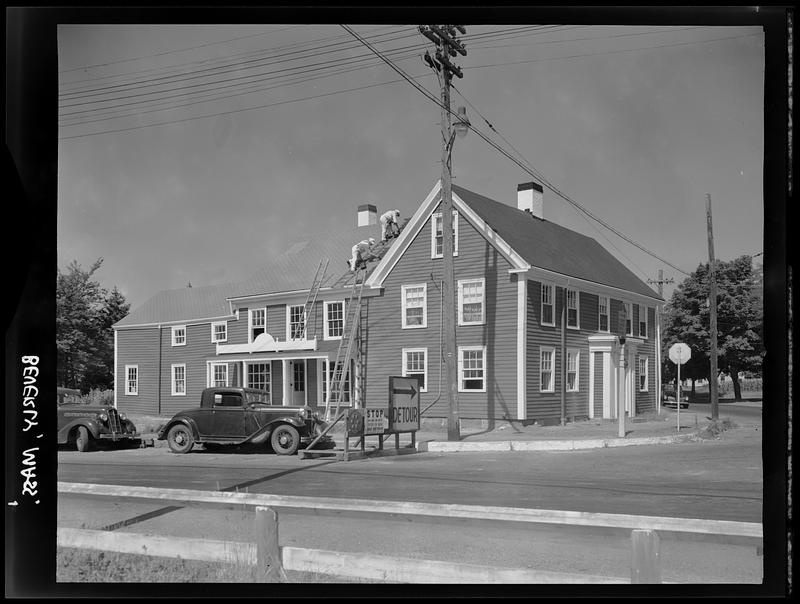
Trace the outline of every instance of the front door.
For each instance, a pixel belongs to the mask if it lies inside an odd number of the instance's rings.
[[[307,403],[306,392],[306,359],[298,359],[296,360],[291,360],[289,364],[289,375],[291,399],[290,405],[304,405]]]

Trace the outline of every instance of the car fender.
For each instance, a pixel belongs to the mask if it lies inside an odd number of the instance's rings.
[[[58,444],[66,444],[69,440],[69,436],[75,428],[82,426],[88,430],[93,438],[97,439],[101,431],[101,426],[96,420],[88,418],[79,418],[70,422],[61,428],[58,432]]]
[[[179,417],[177,418],[173,418],[166,424],[159,429],[157,436],[157,440],[165,440],[170,429],[177,424],[182,424],[187,426],[192,431],[192,435],[196,442],[199,438],[199,432],[195,422],[192,418],[184,417]]]
[[[305,421],[299,418],[292,416],[286,416],[274,419],[274,420],[263,426],[256,432],[247,438],[245,442],[256,444],[260,444],[266,442],[269,438],[273,430],[280,425],[285,424],[289,424],[296,428],[302,433],[305,431],[306,427]]]

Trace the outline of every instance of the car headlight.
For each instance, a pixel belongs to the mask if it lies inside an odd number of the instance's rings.
[[[108,417],[106,413],[104,412],[102,412],[98,414],[98,417],[101,421],[106,422],[108,419]]]
[[[120,413],[119,416],[120,420],[125,421],[127,420],[127,417],[125,413]]]
[[[304,420],[308,418],[308,410],[304,408],[299,411],[299,414],[300,418]]]

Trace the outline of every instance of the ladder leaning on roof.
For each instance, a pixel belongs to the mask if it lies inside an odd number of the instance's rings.
[[[335,403],[335,411],[333,417],[338,418],[340,407],[345,391],[345,387],[350,368],[350,362],[353,357],[354,347],[358,349],[358,345],[355,341],[358,335],[360,326],[361,304],[365,275],[360,268],[354,272],[352,293],[345,309],[343,331],[333,368],[328,370],[330,390],[327,396],[325,418],[327,422],[331,420],[330,408],[332,403]],[[350,390],[351,398],[355,390],[352,377]],[[358,281],[361,273],[362,279]]]
[[[311,311],[316,301],[318,292],[323,282],[329,262],[328,258],[320,260],[305,302],[302,316],[303,326],[302,332],[299,339],[307,339],[308,321]]]

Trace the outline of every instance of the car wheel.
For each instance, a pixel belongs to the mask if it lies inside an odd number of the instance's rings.
[[[191,430],[183,424],[175,424],[169,431],[167,437],[168,445],[172,452],[180,454],[188,453],[192,448],[194,444],[194,439]]]
[[[292,426],[288,425],[281,425],[272,432],[271,439],[271,444],[274,451],[280,455],[291,455],[295,453],[299,447],[300,439],[298,431]]]
[[[82,452],[88,451],[90,443],[90,437],[89,432],[86,427],[82,426],[78,426],[76,434],[75,443],[77,451]]]

